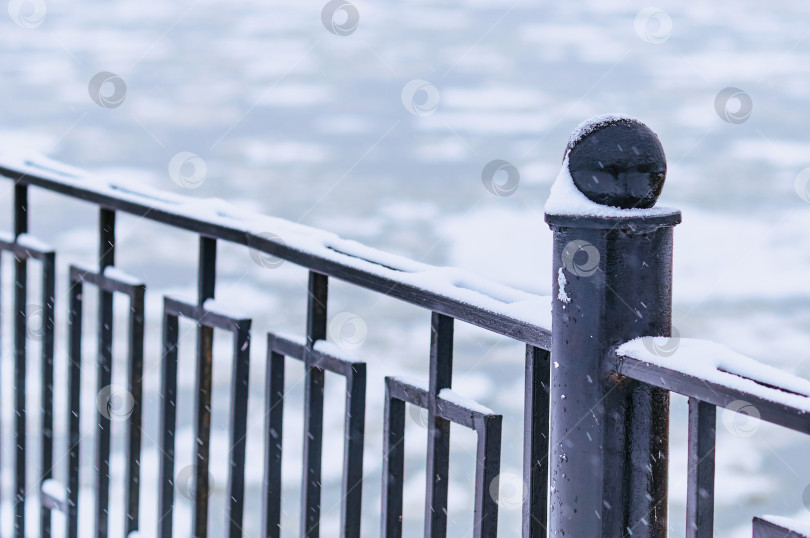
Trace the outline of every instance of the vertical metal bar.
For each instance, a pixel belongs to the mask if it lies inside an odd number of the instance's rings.
[[[304,453],[304,464],[301,511],[301,536],[309,538],[318,538],[320,518],[322,449],[323,431],[323,400],[325,376],[323,369],[310,365],[310,353],[305,353],[306,378],[305,383],[305,417],[303,449]],[[307,334],[306,347],[311,350],[316,340],[326,339],[328,287],[328,277],[310,270],[308,287]]]
[[[81,434],[80,430],[81,376],[81,370],[82,308],[82,302],[83,284],[79,281],[70,281],[70,293],[68,347],[68,412],[67,416],[68,430],[67,491],[66,538],[78,538],[79,467],[80,463],[80,446]]]
[[[172,538],[174,490],[174,467],[177,391],[178,339],[179,333],[178,320],[176,316],[164,313],[163,322],[163,355],[162,360],[161,383],[160,448],[161,453],[159,477],[159,509],[158,538]]]
[[[473,538],[488,538],[497,536],[498,510],[498,505],[490,489],[500,473],[500,469],[502,426],[502,418],[499,414],[492,416],[484,416],[476,420],[476,428],[478,436],[478,442],[476,462],[476,476]]]
[[[326,339],[327,334],[327,312],[328,290],[328,276],[321,274],[310,270],[308,284],[307,323],[306,331],[307,347],[311,350],[316,341]]]
[[[323,413],[324,371],[316,367],[307,366],[307,378],[305,382],[305,408],[304,473],[302,488],[301,521],[301,536],[308,538],[318,538],[319,534],[321,490],[322,441],[323,435]]]
[[[111,444],[110,419],[108,414],[97,408],[97,432],[95,462],[95,489],[96,495],[95,518],[96,537],[107,537],[109,522],[109,461]],[[111,385],[112,375],[113,300],[112,292],[99,289],[98,319],[97,395]],[[114,265],[115,247],[115,212],[101,207],[99,217],[99,271],[102,275],[106,267]]]
[[[346,418],[344,436],[344,454],[342,490],[341,538],[360,538],[361,521],[364,439],[365,415],[366,378],[366,365],[362,363],[352,364],[352,371],[346,380]]]
[[[205,538],[207,534],[210,446],[213,353],[213,343],[214,333],[213,328],[199,324],[198,327],[194,417],[194,452],[193,475],[195,496],[192,509],[193,535],[197,538]],[[201,236],[199,242],[198,287],[198,303],[201,307],[205,301],[214,297],[216,274],[216,239]]]
[[[404,445],[405,423],[405,403],[401,400],[390,397],[389,378],[386,378],[385,395],[383,460],[382,473],[382,489],[381,538],[402,538],[403,493],[404,477]]]
[[[55,254],[47,253],[42,260],[42,321],[43,339],[41,345],[41,460],[40,491],[42,483],[53,477],[53,408],[54,324],[55,280]],[[49,538],[51,534],[51,510],[41,503],[40,510],[40,538]]]
[[[24,538],[25,534],[26,463],[26,353],[27,314],[26,310],[27,296],[27,260],[23,257],[15,257],[15,287],[14,300],[15,316],[14,339],[14,376],[15,424],[14,527],[15,538]],[[28,190],[26,185],[16,183],[14,193],[15,212],[14,217],[14,233],[16,238],[28,232]]]
[[[689,402],[688,470],[687,483],[686,534],[687,538],[711,538],[713,534],[715,462],[716,406],[690,397]]]
[[[144,345],[144,323],[145,307],[144,302],[145,288],[140,285],[130,299],[131,312],[129,318],[129,357],[128,390],[133,399],[132,411],[128,421],[126,433],[126,458],[125,527],[124,537],[139,529],[140,472],[142,415],[142,405],[143,393],[142,388]]]
[[[234,338],[234,351],[231,393],[230,432],[230,445],[228,499],[227,518],[230,538],[241,538],[244,508],[245,470],[245,460],[249,382],[250,336],[250,322],[240,324]]]
[[[426,477],[425,538],[445,538],[447,528],[447,508],[450,430],[450,422],[437,416],[437,397],[440,391],[451,386],[452,375],[454,319],[433,311],[431,321],[430,371],[428,398],[428,439]]]
[[[281,479],[283,415],[285,368],[285,356],[272,351],[271,335],[268,339],[268,359],[266,375],[265,408],[265,445],[264,480],[265,484],[263,504],[264,514],[264,538],[280,538],[280,527],[282,484]]]
[[[523,478],[526,496],[523,500],[523,513],[522,518],[523,538],[544,538],[547,534],[547,510],[549,433],[549,400],[550,352],[527,344],[526,351],[524,413],[524,441]]]
[[[198,278],[198,304],[202,306],[206,300],[214,298],[215,293],[216,275],[217,243],[215,238],[200,236],[199,241]]]

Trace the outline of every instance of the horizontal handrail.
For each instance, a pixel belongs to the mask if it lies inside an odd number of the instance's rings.
[[[0,155],[0,175],[24,185],[30,185],[203,235],[243,245],[315,271],[431,310],[544,349],[549,349],[551,341],[550,297],[529,293],[478,277],[459,269],[433,266],[386,253],[311,227],[273,217],[246,213],[219,199],[195,199],[120,180],[109,180],[35,154],[22,155]]]
[[[715,342],[696,339],[673,339],[665,345],[660,345],[661,337],[645,337],[632,340],[618,347],[614,353],[613,368],[618,373],[634,379],[718,406],[726,407],[738,400],[754,406],[762,419],[803,433],[810,433],[810,381],[759,362]]]

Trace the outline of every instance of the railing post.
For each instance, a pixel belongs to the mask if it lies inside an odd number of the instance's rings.
[[[671,323],[672,228],[680,221],[680,211],[651,209],[663,185],[666,167],[663,151],[655,134],[640,122],[626,118],[604,118],[587,124],[574,133],[565,154],[564,169],[552,194],[545,218],[554,234],[550,411],[550,536],[663,538],[667,535],[668,393],[615,375],[605,366],[612,347],[639,336],[670,336]]]

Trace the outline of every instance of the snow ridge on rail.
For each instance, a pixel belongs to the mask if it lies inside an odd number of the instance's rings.
[[[342,239],[336,234],[274,217],[248,213],[220,199],[197,199],[159,190],[124,178],[110,179],[69,166],[36,153],[15,154],[0,154],[0,175],[80,198],[107,197],[132,205],[128,212],[145,209],[154,213],[162,211],[194,222],[217,226],[231,233],[227,239],[247,243],[253,237],[299,253],[414,287],[447,299],[526,324],[551,333],[551,297],[536,295],[487,280],[456,268],[433,266],[370,248],[352,240]]]
[[[787,531],[803,536],[810,536],[810,524],[806,521],[799,521],[785,517],[773,515],[766,515],[759,518],[775,526],[779,527],[779,531]],[[786,534],[783,536],[790,536],[792,535]]]
[[[765,400],[810,413],[810,381],[755,360],[714,342],[696,339],[669,339],[661,337],[645,337],[632,340],[622,345],[617,349],[616,354],[619,358],[628,357],[672,371],[701,379],[717,385],[749,394]]]

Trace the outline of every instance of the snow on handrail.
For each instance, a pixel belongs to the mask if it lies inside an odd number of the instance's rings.
[[[15,235],[4,232],[0,232],[0,243],[2,243],[8,248],[13,248],[16,246],[18,250],[29,251],[33,251],[43,253],[48,253],[54,251],[53,247],[29,233],[19,234],[15,239]]]
[[[526,292],[493,282],[456,268],[433,266],[380,251],[340,237],[333,233],[274,217],[248,213],[220,199],[197,199],[163,191],[123,178],[108,179],[77,169],[38,154],[0,154],[0,176],[154,220],[247,246],[323,273],[427,307],[499,333],[542,347],[550,346],[551,315],[550,298]]]
[[[760,536],[756,532],[769,533],[764,535],[769,536],[771,535],[783,538],[803,538],[810,537],[810,524],[779,516],[771,515],[766,515],[759,518],[754,518],[753,522],[754,528],[754,537]]]
[[[743,400],[755,406],[763,419],[810,434],[810,381],[759,362],[715,342],[696,339],[665,339],[661,337],[644,337],[632,340],[615,349],[615,368],[618,373],[647,383],[724,407],[735,401]],[[661,345],[663,340],[667,340],[666,345]]]
[[[50,245],[30,234],[25,233],[18,236],[17,235],[16,242],[24,248],[44,252],[52,251],[53,249]]]

